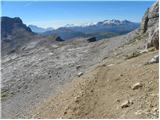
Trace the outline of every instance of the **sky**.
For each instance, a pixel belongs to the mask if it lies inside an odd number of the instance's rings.
[[[67,24],[72,24],[79,25],[88,23],[92,23],[108,19],[117,19],[122,20],[126,19],[135,22],[140,22],[141,19],[144,14],[145,10],[153,4],[155,0],[149,1],[148,0],[144,1],[92,1],[80,1],[82,2],[74,1],[43,1],[27,1],[23,0],[23,1],[18,0],[16,1],[2,1],[1,8],[2,9],[1,16],[18,17],[22,19],[24,23],[28,25],[30,24],[35,25],[46,28],[49,27],[57,28],[63,26]]]

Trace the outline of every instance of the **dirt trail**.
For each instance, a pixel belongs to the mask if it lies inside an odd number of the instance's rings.
[[[158,51],[153,51],[151,52],[145,53],[137,57],[130,59],[126,60],[121,56],[116,56],[107,59],[100,63],[92,70],[79,78],[75,78],[70,84],[66,85],[64,89],[55,97],[48,98],[45,103],[40,105],[36,108],[33,108],[32,114],[34,118],[158,118],[158,64],[145,65],[145,63],[151,59],[154,55],[158,53]],[[132,86],[137,83],[141,83],[141,86],[133,91]],[[122,107],[122,104],[126,104],[124,103],[128,101],[127,106]]]

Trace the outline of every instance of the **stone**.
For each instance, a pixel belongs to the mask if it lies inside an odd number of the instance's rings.
[[[87,41],[90,42],[95,42],[96,41],[96,37],[90,37],[92,38],[88,38]]]
[[[119,74],[120,77],[124,76],[122,75],[124,74]]]
[[[55,40],[58,41],[64,41],[61,37],[57,36],[56,36]]]
[[[103,60],[104,60],[108,58],[108,56],[107,56],[102,59]]]
[[[134,84],[132,87],[133,91],[134,90],[138,89],[142,87],[142,84],[138,82],[139,83]]]
[[[49,55],[53,55],[53,53],[49,53]]]
[[[76,68],[77,70],[81,68],[81,65],[77,65]]]
[[[76,75],[79,77],[83,75],[83,72],[80,72]]]
[[[79,101],[80,97],[81,96],[78,96],[74,97],[76,103],[78,103],[80,100]]]
[[[121,101],[119,99],[115,99],[117,100],[115,101],[119,103]]]
[[[159,63],[159,55],[155,55],[148,63],[151,64],[155,63]]]
[[[141,110],[139,110],[135,112],[135,115],[139,115],[143,114],[143,111]]]
[[[121,105],[120,104],[121,108],[126,108],[133,104],[134,103],[130,100],[128,100],[124,101]]]
[[[140,54],[145,53],[149,52],[148,51],[148,49],[143,49],[145,50],[141,50],[140,53]]]
[[[158,108],[156,107],[152,109],[154,112],[158,111]]]
[[[109,64],[108,67],[115,65],[113,64]]]
[[[67,114],[67,110],[66,112],[65,110],[64,115]]]

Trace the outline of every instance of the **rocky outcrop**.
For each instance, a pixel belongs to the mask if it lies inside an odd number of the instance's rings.
[[[7,38],[13,34],[18,31],[26,31],[31,33],[32,32],[31,29],[24,24],[23,24],[22,20],[18,17],[13,18],[7,17],[1,17],[1,26],[2,34],[2,38],[6,39]]]
[[[159,55],[155,55],[148,63],[148,64],[159,63]]]
[[[142,19],[140,29],[142,34],[146,34],[144,33],[148,34],[147,43],[147,48],[154,46],[157,49],[159,49],[159,27],[158,29],[159,25],[159,3],[157,0],[151,7],[147,9]]]
[[[147,42],[147,48],[154,47],[157,49],[159,49],[159,30],[157,27],[156,29],[152,29],[149,33],[148,42],[147,40],[148,44]]]
[[[8,54],[13,53],[17,51],[22,47],[22,45],[26,44],[27,43],[33,39],[35,35],[31,30],[30,28],[25,25],[19,17],[12,18],[8,17],[1,17],[1,38],[2,42],[1,42],[2,47],[1,48],[2,52],[2,56]]]
[[[64,41],[61,37],[58,36],[54,39],[57,41]]]
[[[91,37],[86,40],[89,42],[95,42],[96,41],[96,37]]]

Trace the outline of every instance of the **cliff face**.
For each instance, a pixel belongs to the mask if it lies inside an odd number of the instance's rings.
[[[30,28],[25,25],[19,17],[12,18],[8,17],[1,17],[1,29],[2,33],[1,31],[2,52],[2,56],[3,56],[7,54],[12,53],[16,51],[23,45],[28,42],[32,40],[34,35],[35,35],[31,30]]]
[[[17,17],[13,18],[7,17],[1,17],[1,26],[2,34],[2,38],[5,39],[9,38],[9,36],[10,36],[16,32],[20,31],[23,32],[21,31],[25,32],[24,31],[32,33],[30,32],[32,32],[31,29],[24,24],[23,23],[21,19]]]
[[[147,35],[148,33],[147,44],[147,48],[155,46],[154,47],[157,49],[159,49],[159,27],[158,29],[159,25],[159,3],[157,0],[151,7],[147,9],[143,17],[141,22],[141,26],[140,29],[142,34],[146,33]]]

